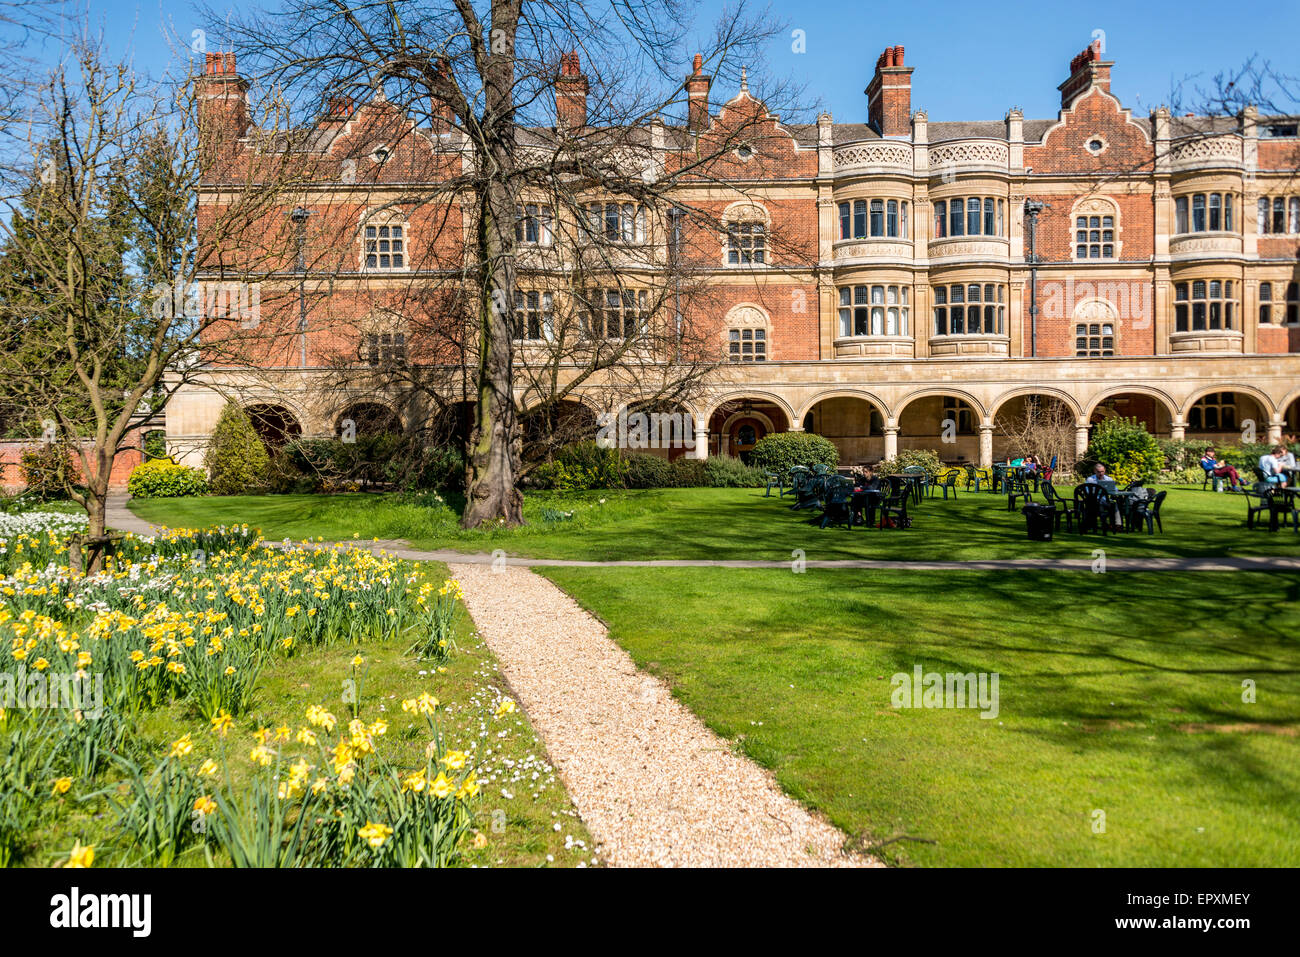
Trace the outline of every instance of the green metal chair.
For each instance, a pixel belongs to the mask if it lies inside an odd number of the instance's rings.
[[[957,483],[963,473],[960,469],[952,468],[943,477],[938,486],[942,491],[944,500],[947,500],[949,491],[951,489],[954,501],[957,497]]]

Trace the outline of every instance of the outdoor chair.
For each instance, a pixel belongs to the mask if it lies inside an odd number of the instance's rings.
[[[1273,530],[1277,517],[1281,517],[1280,527],[1286,527],[1289,520],[1294,532],[1300,535],[1300,505],[1297,501],[1297,494],[1295,490],[1288,488],[1275,490],[1270,499],[1270,530]]]
[[[820,503],[820,481],[822,477],[804,473],[797,476],[794,488],[795,502],[791,507],[792,510],[815,507]]]
[[[1016,511],[1019,503],[1030,504],[1034,501],[1028,480],[1021,478],[1009,477],[1003,481],[1008,497],[1008,511]]]
[[[771,487],[777,486],[779,493],[778,497],[784,497],[784,476],[777,472],[764,470],[764,474],[763,472],[766,486],[764,497],[770,497]]]
[[[789,468],[786,473],[786,487],[780,491],[780,497],[784,497],[787,494],[795,494],[801,477],[807,478],[811,478],[811,472],[807,467],[797,465]]]
[[[944,500],[947,500],[949,491],[951,490],[954,501],[957,497],[957,483],[962,474],[960,470],[955,468],[949,470],[945,475],[938,488],[942,489]]]
[[[851,480],[841,480],[833,481],[828,487],[823,512],[820,523],[820,528],[824,529],[830,524],[846,524],[851,530],[853,526],[853,518],[851,508],[851,502],[853,494],[853,484]]]
[[[1135,530],[1139,530],[1144,521],[1150,535],[1154,535],[1154,531],[1157,526],[1163,535],[1163,528],[1160,516],[1160,510],[1168,491],[1161,490],[1152,497],[1138,500],[1134,503],[1130,516],[1130,521]]]
[[[1075,487],[1073,498],[1075,515],[1078,522],[1078,529],[1080,533],[1099,531],[1104,535],[1110,531],[1112,508],[1110,498],[1103,487],[1097,484],[1081,483]]]
[[[813,466],[813,471],[814,475],[821,476],[832,474],[834,471],[833,467],[823,464],[817,464]]]
[[[1205,469],[1202,465],[1204,476],[1202,486],[1202,490],[1206,490],[1207,487],[1211,487],[1217,492],[1222,486],[1223,479],[1219,476],[1215,476],[1212,469]]]
[[[1246,493],[1247,515],[1246,524],[1248,529],[1254,529],[1255,517],[1270,510],[1270,502],[1274,489],[1264,483],[1258,483],[1253,490]],[[1252,504],[1252,500],[1257,500],[1259,504]]]
[[[911,527],[911,521],[907,513],[907,507],[910,495],[909,490],[904,488],[885,499],[880,506],[879,513],[878,528],[883,529],[887,527],[905,529]]]
[[[973,484],[976,494],[981,490],[981,484],[990,485],[990,478],[988,470],[977,467],[971,464],[964,465],[966,476],[966,488],[968,492]]]
[[[903,469],[902,474],[911,478],[914,486],[917,490],[918,505],[921,497],[933,494],[933,479],[922,466],[908,466]]]
[[[1064,519],[1070,532],[1074,532],[1074,512],[1064,498],[1059,495],[1050,481],[1044,481],[1041,485],[1041,489],[1047,504],[1053,507],[1055,512],[1054,517],[1055,529],[1059,531],[1062,519]]]

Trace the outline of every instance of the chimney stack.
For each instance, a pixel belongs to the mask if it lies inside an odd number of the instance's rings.
[[[1114,61],[1101,61],[1101,43],[1098,39],[1073,58],[1071,62],[1069,78],[1059,86],[1062,108],[1068,108],[1075,99],[1095,85],[1108,93],[1110,89],[1110,70]]]
[[[887,47],[878,59],[874,75],[865,92],[868,98],[868,123],[884,137],[904,137],[910,135],[910,100],[912,68],[904,66],[904,46]]]
[[[237,74],[236,55],[232,52],[206,53],[203,74],[197,78],[197,90],[199,101],[199,118],[201,134],[208,148],[212,148],[219,139],[232,140],[245,136],[249,126],[247,97],[248,83]]]
[[[338,121],[345,121],[352,117],[355,108],[353,97],[346,95],[332,95],[327,98],[326,120],[331,122]]]
[[[581,72],[579,55],[575,50],[561,55],[560,72],[556,82],[556,104],[557,126],[564,129],[578,129],[587,125],[587,96],[589,88],[587,79]]]
[[[451,106],[435,92],[431,106],[431,131],[438,136],[442,136],[451,132],[453,128],[453,118]],[[444,57],[437,60],[435,76],[435,87],[443,87],[452,88],[452,77],[449,63]]]
[[[694,132],[698,132],[707,128],[709,124],[709,107],[708,98],[712,77],[702,74],[702,54],[696,54],[693,63],[693,72],[686,78],[684,86],[688,96],[688,129]]]

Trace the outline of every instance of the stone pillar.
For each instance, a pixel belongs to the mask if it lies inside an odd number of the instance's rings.
[[[988,469],[993,466],[993,427],[989,425],[980,425],[979,430],[979,468]]]
[[[898,439],[899,427],[896,425],[887,425],[884,430],[884,460],[896,459],[898,454]]]
[[[1185,441],[1185,431],[1187,426],[1187,422],[1177,421],[1171,421],[1171,439],[1174,441]]]
[[[1282,432],[1284,421],[1279,417],[1275,416],[1270,419],[1267,431],[1267,442],[1270,444],[1280,444],[1282,440]]]
[[[1085,424],[1083,425],[1076,425],[1076,455],[1077,459],[1083,459],[1086,454],[1089,442],[1089,426]]]
[[[695,439],[694,458],[701,460],[707,459],[708,455],[709,439],[708,427],[704,428],[696,428],[694,433]]]

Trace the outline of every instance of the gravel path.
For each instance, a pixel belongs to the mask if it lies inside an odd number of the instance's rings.
[[[545,745],[585,823],[600,844],[600,858],[616,866],[880,866],[876,861],[843,853],[845,835],[784,794],[767,771],[737,753],[674,698],[664,683],[638,670],[630,656],[609,637],[604,627],[551,582],[520,566],[494,569],[479,563],[451,564],[451,572],[462,584],[468,609]]]

